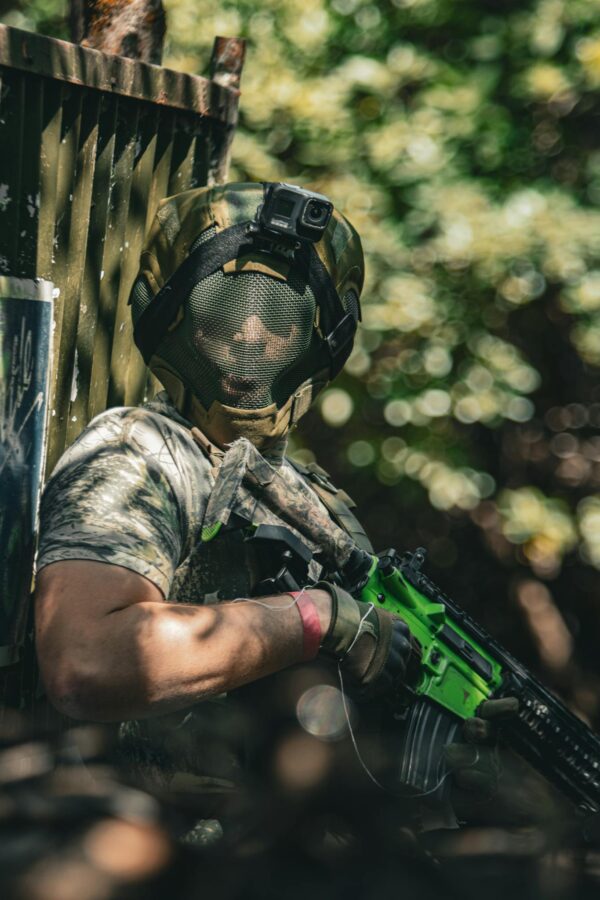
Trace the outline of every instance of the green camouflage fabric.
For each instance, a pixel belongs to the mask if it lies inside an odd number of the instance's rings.
[[[36,570],[59,560],[84,559],[122,566],[138,573],[155,583],[169,602],[206,603],[249,596],[257,565],[239,522],[279,524],[294,530],[293,523],[277,515],[278,503],[282,505],[301,488],[297,522],[308,515],[308,500],[320,509],[319,519],[334,526],[320,501],[280,452],[266,459],[245,439],[235,442],[225,455],[215,478],[212,464],[191,436],[190,423],[181,417],[164,393],[141,408],[113,408],[95,418],[61,458],[46,487],[40,509],[40,541]],[[222,698],[198,704],[191,709],[140,721],[124,722],[120,729],[122,758],[146,786],[198,792],[224,790],[239,780],[241,750],[239,744],[246,712],[230,697],[224,705]],[[211,541],[202,540],[208,503],[214,497],[211,507],[222,527]],[[266,502],[262,495],[266,481],[272,481]],[[320,569],[314,564],[310,575],[317,581]],[[314,550],[318,545],[304,539]]]
[[[248,440],[242,437],[233,443],[224,458],[206,508],[204,531],[209,535],[228,522],[233,509],[257,523],[268,520],[269,512],[279,518],[315,552],[320,551],[330,570],[342,568],[350,557],[355,545],[351,537],[334,523],[324,505],[315,502],[316,494],[291,465],[275,465]],[[237,498],[237,503],[233,504],[233,497]]]

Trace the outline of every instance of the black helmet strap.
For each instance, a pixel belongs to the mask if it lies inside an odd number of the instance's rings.
[[[140,316],[134,327],[134,339],[147,365],[171,325],[176,319],[181,305],[197,284],[215,272],[228,262],[239,257],[242,247],[253,248],[253,237],[249,230],[250,223],[243,223],[227,228],[201,244],[192,251],[158,293]],[[340,353],[354,335],[357,323],[352,313],[346,313],[329,273],[315,250],[314,244],[301,246],[296,258],[305,268],[308,283],[321,310],[322,329],[329,354],[333,377],[340,369],[344,359]]]

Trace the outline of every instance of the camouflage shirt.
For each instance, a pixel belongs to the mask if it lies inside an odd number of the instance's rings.
[[[202,603],[250,595],[255,565],[243,528],[232,526],[230,512],[237,512],[239,520],[283,524],[272,509],[252,498],[236,475],[236,463],[221,466],[221,482],[232,490],[214,492],[215,474],[211,462],[192,437],[189,423],[179,415],[164,393],[143,407],[110,409],[94,419],[61,458],[46,487],[40,509],[40,536],[37,570],[55,561],[77,559],[98,561],[128,568],[151,580],[170,602]],[[190,775],[201,784],[236,780],[238,761],[229,739],[237,724],[231,725],[232,704],[218,700],[200,703],[189,710],[123,724],[120,735],[128,757],[151,783],[189,788]],[[227,522],[214,540],[202,542],[202,530],[211,496]],[[302,480],[289,463],[279,460],[287,479]],[[328,513],[315,495],[314,499],[326,517]],[[232,506],[224,517],[223,506]]]
[[[201,542],[201,532],[209,498],[215,481],[211,463],[192,437],[189,423],[181,417],[164,393],[140,408],[114,408],[96,417],[60,459],[44,491],[40,514],[40,537],[37,570],[58,560],[84,559],[124,566],[153,581],[169,601],[201,603],[247,595],[250,585],[249,562],[242,535],[234,529],[224,530],[217,541]],[[281,522],[275,514],[249,498],[237,483],[229,499],[233,510],[259,521]]]

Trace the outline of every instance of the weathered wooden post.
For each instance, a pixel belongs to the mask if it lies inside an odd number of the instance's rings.
[[[238,38],[219,37],[215,38],[212,52],[209,73],[211,83],[227,89],[234,92],[239,96],[240,81],[245,57],[245,41]],[[208,169],[207,184],[218,184],[226,182],[230,159],[231,146],[234,135],[233,130],[226,134],[222,134],[222,140],[218,134],[212,143],[212,151]]]
[[[71,0],[70,7],[71,38],[75,43],[111,54],[135,59],[159,65],[162,59],[163,42],[166,29],[165,11],[161,0]]]

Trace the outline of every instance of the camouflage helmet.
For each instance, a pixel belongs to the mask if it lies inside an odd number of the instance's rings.
[[[151,369],[182,413],[217,443],[224,446],[239,436],[246,436],[260,448],[267,447],[287,432],[308,408],[318,392],[336,375],[349,355],[360,314],[359,299],[365,273],[360,239],[350,223],[335,210],[319,242],[291,249],[273,243],[262,247],[252,239],[252,227],[266,192],[263,184],[233,183],[226,185],[190,190],[161,202],[141,256],[141,266],[131,294],[135,341]]]

